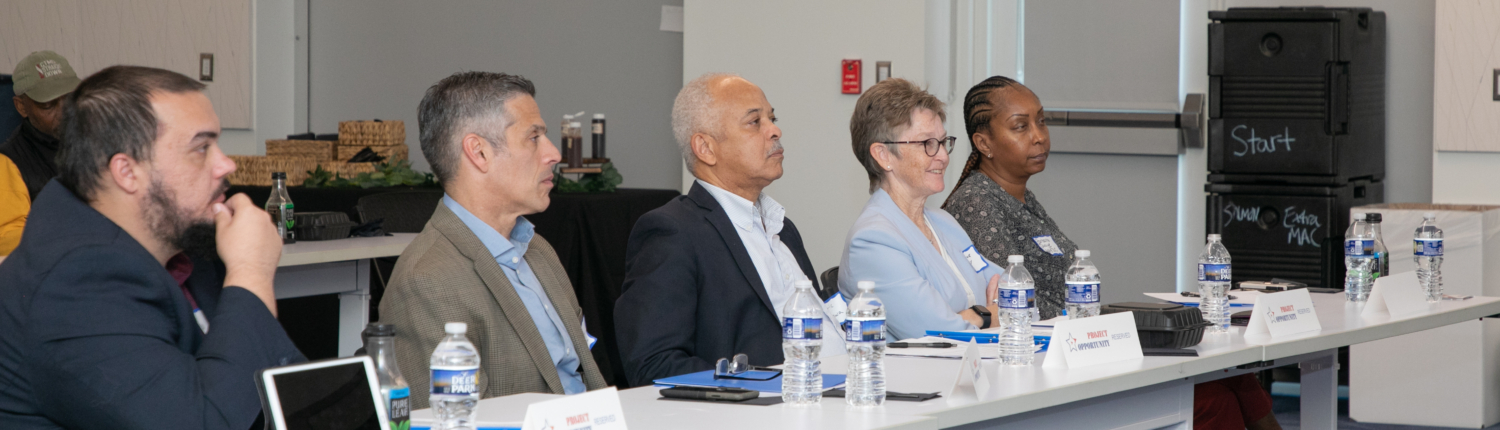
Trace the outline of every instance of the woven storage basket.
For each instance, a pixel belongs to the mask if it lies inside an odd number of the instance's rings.
[[[369,148],[378,155],[385,157],[385,162],[392,162],[408,159],[408,147],[402,143],[402,145],[380,146],[346,146],[340,145],[337,150],[337,155],[336,160],[346,161],[351,159],[365,148]]]
[[[320,163],[327,161],[302,157],[278,157],[230,155],[229,157],[237,164],[236,171],[228,177],[232,185],[265,186],[272,185],[271,172],[284,172],[288,175],[286,182],[288,186],[300,186],[308,176],[308,171],[315,169]]]
[[[393,121],[342,121],[339,125],[339,146],[391,146],[404,144],[405,136],[404,123],[398,119]]]
[[[271,157],[306,158],[320,160],[336,160],[338,153],[337,141],[301,140],[266,140],[266,156]]]
[[[361,173],[369,173],[377,171],[375,163],[363,162],[365,163],[338,163],[335,165],[323,164],[322,167],[326,170],[333,171],[337,173],[340,178],[352,179],[356,177]]]

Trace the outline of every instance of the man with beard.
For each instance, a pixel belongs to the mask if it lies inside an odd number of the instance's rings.
[[[8,429],[249,429],[261,414],[254,376],[257,370],[304,360],[277,322],[273,280],[282,247],[268,215],[242,194],[225,200],[226,178],[236,167],[216,145],[221,127],[201,84],[172,71],[115,65],[87,78],[64,103],[57,176],[38,196],[22,243],[0,268],[0,421]]]
[[[727,74],[706,74],[685,85],[675,100],[672,115],[673,130],[685,164],[696,179],[690,192],[642,216],[633,228],[627,245],[627,275],[615,309],[616,330],[630,383],[635,386],[648,385],[655,379],[712,369],[717,359],[746,353],[751,365],[779,365],[782,361],[782,309],[795,290],[794,283],[803,279],[818,283],[799,234],[782,206],[761,191],[782,176],[783,151],[774,110],[759,87],[741,77]],[[836,333],[825,317],[824,333]],[[836,336],[825,336],[825,342],[837,342]]]

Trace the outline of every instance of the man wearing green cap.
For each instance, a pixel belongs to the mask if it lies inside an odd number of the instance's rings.
[[[0,147],[0,154],[9,158],[16,166],[26,186],[30,199],[35,200],[45,184],[57,174],[55,159],[58,148],[57,133],[61,109],[59,105],[63,96],[73,91],[79,85],[80,80],[65,58],[52,51],[36,51],[25,57],[16,67],[13,74],[14,92],[13,102],[18,113],[27,120]]]

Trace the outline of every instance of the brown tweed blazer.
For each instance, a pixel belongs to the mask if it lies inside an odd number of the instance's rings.
[[[545,344],[528,311],[499,265],[475,234],[445,205],[440,204],[424,229],[401,254],[380,305],[381,320],[397,327],[397,361],[404,377],[412,388],[412,409],[428,408],[430,356],[443,336],[445,322],[466,322],[468,326],[466,337],[475,344],[482,360],[477,385],[483,399],[527,392],[563,394],[564,389]],[[533,238],[524,256],[562,320],[581,360],[583,381],[590,390],[607,387],[587,346],[587,340],[580,326],[582,313],[569,280],[553,248],[539,235]]]

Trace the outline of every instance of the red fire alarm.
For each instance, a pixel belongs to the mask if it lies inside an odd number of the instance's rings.
[[[857,59],[843,59],[841,67],[841,85],[843,94],[860,94],[862,91],[862,83],[861,60]]]

